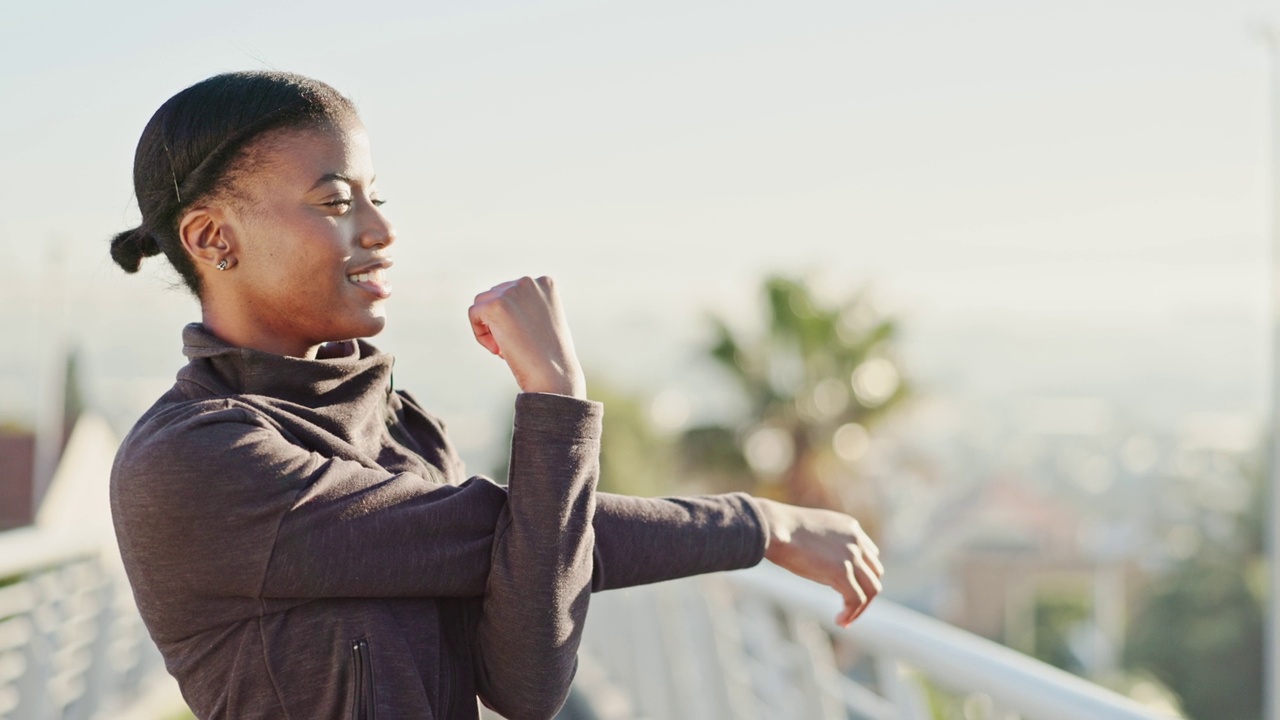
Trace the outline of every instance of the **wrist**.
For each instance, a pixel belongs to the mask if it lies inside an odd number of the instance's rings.
[[[790,543],[793,529],[793,518],[788,506],[782,503],[765,498],[756,498],[761,508],[762,514],[768,531],[765,552],[765,559],[775,563],[786,550],[786,546]]]
[[[521,392],[536,392],[563,395],[580,399],[587,399],[585,378],[582,373],[564,373],[566,374],[544,378],[534,379],[521,386]]]
[[[552,384],[548,385],[532,385],[521,388],[521,392],[526,393],[538,393],[559,395],[583,400],[587,400],[585,385],[577,386],[565,384]]]

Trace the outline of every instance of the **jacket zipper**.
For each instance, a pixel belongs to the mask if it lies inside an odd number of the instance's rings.
[[[464,654],[457,657],[447,657],[442,663],[441,693],[442,697],[442,718],[451,718],[454,690],[454,675],[460,667],[470,667],[470,657],[465,653],[466,643],[462,642]],[[467,628],[467,604],[464,600],[454,599],[442,607],[442,617],[450,622],[447,627],[442,627],[442,633],[448,637],[442,637],[443,644],[451,648],[458,639],[452,628]]]
[[[449,667],[442,677],[442,712],[441,717],[446,719],[452,717],[451,713],[452,697],[451,677],[453,668]]]
[[[367,639],[361,638],[352,643],[352,653],[355,672],[355,689],[352,708],[352,720],[375,720],[375,702],[373,688],[372,666],[370,660]]]

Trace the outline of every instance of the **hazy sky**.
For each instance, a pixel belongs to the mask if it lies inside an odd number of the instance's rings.
[[[604,366],[634,367],[653,343],[695,336],[700,309],[714,306],[746,317],[757,277],[769,270],[821,270],[823,287],[837,293],[872,279],[907,320],[917,342],[919,364],[964,385],[986,366],[999,378],[1052,376],[1074,367],[1124,385],[1159,352],[1190,366],[1162,381],[1245,379],[1227,406],[1261,394],[1266,346],[1266,56],[1251,28],[1273,13],[1269,3],[1222,0],[979,2],[446,2],[278,4],[233,0],[217,4],[45,2],[9,5],[0,19],[0,319],[12,344],[0,352],[10,391],[25,382],[20,339],[45,328],[41,299],[62,279],[77,328],[98,337],[100,362],[135,363],[140,375],[169,375],[178,363],[178,327],[197,312],[181,292],[168,291],[159,258],[139,277],[128,277],[107,259],[106,238],[138,222],[130,175],[134,144],[151,113],[173,92],[219,71],[262,67],[297,71],[327,81],[356,101],[372,137],[380,185],[399,233],[389,336],[418,365],[481,364],[493,379],[505,375],[468,335],[464,311],[475,293],[520,274],[552,274],[560,281],[581,355]]]

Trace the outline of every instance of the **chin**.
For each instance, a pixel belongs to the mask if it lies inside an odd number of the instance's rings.
[[[369,318],[361,324],[361,331],[352,337],[372,337],[382,332],[386,325],[386,320],[385,316],[380,315]]]

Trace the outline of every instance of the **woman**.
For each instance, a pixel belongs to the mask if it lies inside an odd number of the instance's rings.
[[[218,75],[174,95],[151,118],[136,149],[134,179],[143,224],[112,239],[111,255],[126,271],[137,272],[141,258],[163,252],[201,303],[202,319],[182,331],[188,364],[122,442],[111,474],[112,512],[125,566],[144,621],[193,710],[200,718],[477,718],[477,699],[509,718],[550,718],[566,698],[591,592],[752,565],[763,558],[837,589],[845,602],[838,623],[849,624],[880,590],[878,551],[851,517],[831,511],[798,508],[737,493],[676,498],[638,498],[595,492],[603,405],[590,399],[552,279],[523,277],[478,294],[468,313],[477,342],[507,363],[518,384],[508,486],[465,472],[440,420],[391,382],[392,358],[363,340],[384,328],[394,230],[381,211],[367,137],[350,101],[326,84],[289,73],[249,72]]]

